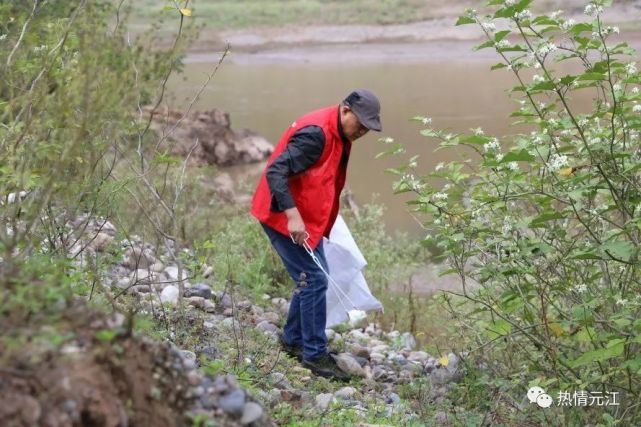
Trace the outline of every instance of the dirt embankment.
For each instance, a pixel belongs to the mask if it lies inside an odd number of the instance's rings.
[[[493,52],[486,50],[472,54],[471,47],[482,38],[481,30],[475,26],[455,26],[456,19],[466,9],[458,3],[450,6],[442,6],[435,10],[433,19],[409,24],[389,25],[313,26],[295,26],[237,29],[220,31],[204,30],[188,58],[187,62],[217,62],[224,47],[229,44],[233,50],[227,61],[240,64],[289,63],[379,63],[383,62],[406,63],[459,60],[480,60],[494,58]],[[621,39],[629,40],[634,47],[641,48],[641,0],[617,2],[605,12],[602,18],[609,25],[618,25],[621,29]],[[534,12],[551,12],[558,9],[566,10],[565,16],[577,21],[589,19],[582,13],[586,2],[581,0],[543,2],[534,8]]]

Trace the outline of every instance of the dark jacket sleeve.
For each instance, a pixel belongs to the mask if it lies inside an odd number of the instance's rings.
[[[285,149],[274,161],[268,168],[266,174],[267,181],[272,195],[271,211],[280,212],[296,206],[290,192],[288,182],[289,177],[303,172],[315,164],[321,158],[325,143],[325,137],[321,128],[317,126],[308,126],[297,131],[291,138]]]

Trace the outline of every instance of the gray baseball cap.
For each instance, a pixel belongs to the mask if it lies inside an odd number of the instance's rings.
[[[349,106],[352,111],[357,117],[362,125],[371,130],[377,131],[381,131],[382,127],[380,119],[380,104],[379,100],[375,94],[369,90],[365,89],[359,89],[350,93],[343,102],[345,105]]]

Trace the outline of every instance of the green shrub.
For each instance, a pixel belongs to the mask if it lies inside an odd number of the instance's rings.
[[[397,192],[413,192],[416,196],[411,205],[426,217],[425,224],[434,231],[427,240],[436,243],[452,272],[460,276],[464,291],[449,300],[462,332],[475,344],[467,349],[488,374],[476,376],[479,383],[503,396],[490,406],[509,405],[532,412],[552,423],[616,422],[622,426],[640,423],[638,399],[641,388],[641,345],[639,245],[641,237],[641,146],[638,133],[641,128],[641,76],[634,61],[635,52],[625,43],[612,42],[610,37],[620,31],[601,22],[601,13],[608,2],[594,1],[587,6],[588,22],[575,22],[559,13],[535,16],[528,10],[531,0],[509,1],[491,0],[487,16],[471,10],[459,19],[458,24],[478,24],[488,39],[476,49],[493,48],[503,60],[491,68],[514,74],[517,84],[510,93],[520,99],[521,107],[511,115],[533,132],[502,139],[486,135],[478,128],[470,134],[450,134],[429,127],[430,118],[414,118],[425,126],[420,134],[439,143],[439,149],[455,150],[469,159],[439,164],[433,173],[421,174],[416,157],[395,172],[401,177],[394,186]],[[554,408],[542,415],[537,405],[521,406],[528,386],[539,385],[557,400],[559,392],[618,393],[619,406]],[[578,93],[592,92],[594,100],[591,112],[581,112],[571,98]],[[439,189],[429,183],[433,178],[445,179],[446,185]],[[478,394],[474,405],[487,398],[487,392]],[[564,64],[579,72],[557,71]]]

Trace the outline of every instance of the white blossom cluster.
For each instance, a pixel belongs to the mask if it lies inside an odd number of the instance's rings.
[[[550,15],[551,19],[555,19],[555,20],[559,18],[564,12],[563,10],[557,10]]]
[[[619,34],[620,32],[620,31],[619,27],[613,26],[615,27],[609,26],[602,31],[607,35],[614,34]]]
[[[436,192],[438,193],[434,193],[431,197],[433,203],[438,206],[444,206],[446,201],[448,197],[448,194],[443,192]]]
[[[557,50],[557,46],[553,43],[549,42],[545,42],[539,47],[537,51],[539,55],[544,56],[548,54]]]
[[[7,34],[1,34],[0,37],[0,41],[5,40],[7,38]]]
[[[561,24],[561,28],[564,30],[568,30],[576,24],[576,21],[573,19],[568,19]]]
[[[584,13],[589,16],[599,15],[603,13],[604,10],[602,6],[598,5],[593,4],[595,3],[591,3],[585,6]]]
[[[514,15],[514,19],[518,21],[526,20],[530,20],[532,17],[532,15],[530,11],[526,9],[520,12],[518,12]]]
[[[537,74],[536,73],[533,77],[533,82],[536,83],[540,83],[545,81],[545,78]]]
[[[641,112],[641,104],[635,104],[632,109],[632,111],[636,113]]]
[[[587,285],[583,284],[579,284],[573,287],[574,290],[579,293],[583,293],[587,291]]]
[[[404,174],[401,179],[414,191],[419,192],[425,188],[425,184],[421,182],[412,174]]]
[[[500,49],[503,49],[511,47],[511,43],[507,40],[504,39],[496,43],[496,47]]]
[[[637,67],[635,62],[631,62],[627,64],[626,64],[625,68],[626,72],[626,74],[631,75],[637,73]]]
[[[492,138],[491,140],[483,145],[484,149],[485,152],[494,151],[499,151],[500,149],[501,148],[497,138]]]
[[[496,27],[494,23],[490,22],[485,22],[481,24],[483,29],[489,32],[494,32],[496,29]]]
[[[510,7],[515,5],[516,4],[516,0],[505,0],[504,4],[506,7]]]
[[[568,166],[568,160],[567,156],[563,155],[554,154],[551,158],[548,164],[548,169],[553,172],[558,170],[564,167]]]

